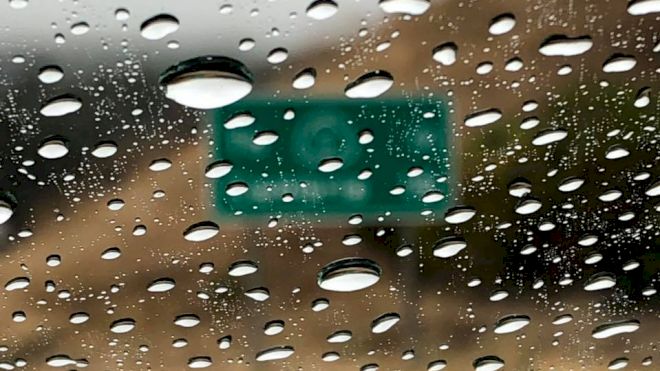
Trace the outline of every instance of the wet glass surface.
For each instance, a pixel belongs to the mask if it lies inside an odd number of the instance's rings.
[[[180,370],[194,368],[225,370],[563,370],[656,369],[658,353],[659,214],[658,73],[660,2],[656,0],[612,1],[590,0],[465,1],[385,0],[141,1],[137,2],[9,0],[0,5],[0,250],[0,370]]]

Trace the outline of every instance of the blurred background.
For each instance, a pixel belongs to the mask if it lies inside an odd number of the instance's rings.
[[[0,90],[0,198],[14,214],[0,226],[0,320],[0,365],[2,369],[181,370],[193,367],[228,370],[428,370],[497,370],[502,364],[475,365],[479,357],[496,356],[507,370],[654,369],[658,351],[658,192],[658,21],[660,9],[654,1],[430,1],[417,0],[255,1],[62,1],[12,0],[0,5]],[[159,78],[170,65],[208,54],[238,60],[253,74],[251,94],[234,104],[210,110],[187,107],[167,98]],[[319,271],[330,262],[347,257],[371,258],[383,270],[376,284],[356,292],[332,292],[319,287]],[[350,99],[344,90],[368,72],[389,72],[393,85],[374,98]],[[83,102],[76,111],[60,116],[43,115],[44,104],[65,94]],[[635,331],[596,340],[591,331],[606,323],[635,320],[640,324]],[[209,240],[193,242],[183,237],[187,227],[202,221],[214,221],[220,231]],[[513,333],[497,334],[498,320],[511,314],[528,316],[529,324]],[[371,322],[385,313],[396,313],[401,320],[384,333],[372,333]],[[281,360],[258,361],[258,353],[276,346],[291,346],[293,353]],[[448,237],[465,241],[466,248],[442,258],[438,241]],[[67,148],[64,157],[48,160],[40,149],[55,138]],[[219,160],[232,162],[232,170],[220,179],[208,178],[207,166]],[[248,259],[259,269],[241,278],[229,274],[231,264]],[[295,88],[295,77],[308,67],[315,70],[313,87]],[[249,126],[229,130],[224,123],[239,113],[256,118]],[[162,277],[176,281],[175,287],[165,293],[148,291],[149,284]],[[317,169],[319,161],[340,157],[344,166],[330,174]],[[263,131],[277,133],[276,143],[256,146],[252,138]],[[186,314],[196,315],[200,323],[188,329],[175,324],[175,317]],[[136,326],[126,334],[111,331],[113,322],[130,318]],[[328,335],[341,330],[351,331],[353,337],[345,343],[328,343]],[[495,118],[481,127],[468,119],[488,109]],[[259,302],[244,294],[255,288],[268,289],[269,299]],[[248,185],[247,193],[231,197],[225,189],[238,182]],[[562,135],[560,141],[537,145],[548,129]],[[284,323],[281,334],[265,334],[268,321]],[[540,210],[521,215],[520,202],[539,203]],[[100,144],[117,150],[107,157],[93,154]],[[437,203],[421,201],[428,191],[445,196]],[[599,291],[588,285],[598,273],[606,278]],[[318,298],[330,302],[326,310],[311,309]],[[85,323],[71,323],[73,313],[84,313]],[[578,36],[590,46],[575,53]],[[157,161],[172,165],[164,171],[153,171]],[[120,251],[112,261],[104,254],[110,247]],[[559,55],[546,51],[559,39]],[[455,224],[456,208],[468,219]],[[230,335],[231,346],[218,346]]]

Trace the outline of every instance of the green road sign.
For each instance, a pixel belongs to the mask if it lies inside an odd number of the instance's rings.
[[[406,100],[364,101],[342,99],[336,100],[276,101],[244,101],[216,111],[215,118],[216,126],[215,157],[233,163],[232,172],[216,180],[216,204],[222,215],[239,214],[249,216],[274,216],[294,213],[346,217],[352,214],[374,215],[414,213],[418,215],[424,210],[440,211],[445,202],[424,203],[421,198],[429,192],[447,193],[447,185],[444,181],[450,165],[447,130],[447,112],[443,102],[436,100]]]

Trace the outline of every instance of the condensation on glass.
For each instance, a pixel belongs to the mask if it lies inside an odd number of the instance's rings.
[[[660,2],[656,0],[580,1],[427,0],[79,1],[5,0],[0,6],[0,316],[0,369],[178,370],[204,368],[221,370],[574,370],[657,369],[660,195],[658,116]]]

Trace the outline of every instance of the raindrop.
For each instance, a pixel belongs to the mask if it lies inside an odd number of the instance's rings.
[[[62,69],[58,66],[45,66],[40,69],[38,77],[41,82],[47,84],[51,84],[59,82],[64,76]]]
[[[40,145],[37,152],[43,158],[52,160],[61,158],[67,155],[69,151],[67,144],[65,139],[58,137],[50,137],[52,138],[45,139]]]
[[[461,206],[457,207],[453,207],[446,212],[444,220],[448,223],[453,224],[460,224],[468,221],[473,218],[476,214],[476,210],[472,207],[468,206]]]
[[[200,323],[200,319],[197,315],[193,314],[183,314],[175,317],[174,322],[175,325],[186,328],[191,328],[196,326]]]
[[[117,151],[117,144],[111,141],[104,141],[97,143],[91,153],[94,157],[101,158],[108,158],[114,155]]]
[[[390,329],[400,321],[400,315],[396,313],[386,313],[374,319],[371,323],[371,332],[377,334],[384,333]]]
[[[175,280],[170,278],[159,278],[148,285],[147,290],[147,291],[157,293],[165,292],[170,290],[174,288],[175,286]]]
[[[613,145],[607,149],[605,156],[606,159],[613,160],[621,159],[630,155],[630,152],[625,148],[620,145]]]
[[[308,17],[318,20],[323,20],[331,17],[335,15],[338,10],[338,6],[336,2],[331,0],[316,0],[311,3],[306,10],[306,13]]]
[[[224,127],[229,130],[245,127],[252,125],[257,119],[251,114],[247,112],[242,112],[237,114],[236,114],[231,117],[224,123]]]
[[[344,92],[347,97],[353,99],[374,98],[383,94],[392,87],[394,81],[393,77],[389,72],[381,70],[378,70],[369,72],[361,76],[346,86]]]
[[[547,129],[539,132],[532,141],[532,144],[538,146],[543,146],[557,142],[562,140],[566,138],[568,134],[567,130],[559,129]]]
[[[449,66],[455,63],[457,58],[457,54],[458,48],[456,44],[452,42],[448,42],[438,46],[433,49],[432,54],[432,58],[437,62],[445,66]]]
[[[592,333],[592,337],[596,339],[603,339],[622,334],[626,333],[630,333],[634,332],[638,330],[640,326],[640,322],[637,320],[631,319],[633,320],[626,320],[607,323],[600,325],[593,329]]]
[[[240,277],[252,274],[258,271],[258,267],[255,262],[247,260],[241,260],[235,262],[230,265],[228,275],[235,277]]]
[[[210,367],[213,363],[211,357],[205,356],[196,356],[198,357],[193,357],[189,359],[187,364],[189,368],[197,369]]]
[[[630,70],[634,68],[637,63],[636,59],[632,56],[628,55],[616,54],[609,58],[602,66],[603,71],[607,73],[612,73],[625,72]]]
[[[149,40],[160,40],[175,32],[179,29],[179,22],[177,18],[168,14],[160,14],[144,21],[141,25],[140,30],[142,37]]]
[[[632,15],[645,15],[660,12],[660,0],[633,0],[629,2],[627,8],[627,12]]]
[[[427,371],[439,371],[445,369],[447,366],[447,362],[444,360],[437,360],[430,362],[427,366]]]
[[[328,308],[330,304],[328,300],[324,298],[320,298],[315,300],[312,302],[312,310],[315,312],[319,312],[324,310]]]
[[[585,282],[584,287],[584,291],[595,291],[607,289],[614,287],[616,284],[616,279],[614,275],[610,273],[605,272],[601,272],[593,275]]]
[[[121,251],[119,248],[115,247],[111,247],[103,251],[101,255],[101,259],[106,260],[113,260],[119,258],[121,255]]]
[[[493,302],[495,302],[503,300],[509,296],[509,292],[503,289],[493,291],[490,295],[489,300]]]
[[[30,279],[26,277],[17,277],[8,281],[5,285],[5,290],[8,291],[21,290],[27,288],[30,284]]]
[[[473,113],[465,117],[464,122],[465,126],[470,127],[479,127],[489,125],[498,121],[502,116],[501,110],[496,109],[489,109]]]
[[[268,289],[261,287],[257,287],[259,288],[254,288],[247,291],[245,293],[246,296],[256,301],[262,302],[265,301],[270,298],[270,293]]]
[[[457,237],[446,237],[438,241],[433,248],[433,255],[437,257],[444,258],[448,258],[452,257],[456,255],[467,246],[466,242],[463,238]]]
[[[172,166],[172,162],[170,160],[163,158],[159,159],[154,160],[150,163],[149,168],[151,171],[158,172],[164,171],[168,169]]]
[[[569,37],[565,35],[553,35],[545,40],[541,45],[539,49],[540,53],[546,56],[561,56],[565,57],[576,56],[584,53],[591,49],[593,45],[591,37],[587,36]]]
[[[284,321],[278,320],[274,320],[266,323],[264,327],[264,334],[269,336],[273,336],[278,334],[282,332],[284,329]]]
[[[318,170],[324,173],[330,173],[340,169],[343,165],[343,160],[340,158],[336,158],[332,157],[334,158],[328,158],[321,160],[318,166]]]
[[[363,258],[346,258],[334,261],[326,265],[319,271],[317,281],[319,287],[326,290],[340,292],[351,292],[361,290],[371,286],[378,282],[382,273],[380,266],[375,262],[371,260]]]
[[[541,209],[542,205],[540,201],[536,199],[532,198],[527,198],[522,200],[517,204],[515,208],[515,212],[521,215],[527,215],[532,214],[536,212]]]
[[[290,356],[294,353],[294,348],[290,346],[275,346],[277,347],[272,347],[259,352],[256,355],[256,360],[260,362],[269,361],[279,360],[288,358]]]
[[[225,191],[226,194],[233,197],[236,197],[246,193],[249,189],[248,185],[246,183],[242,182],[235,182],[227,185]]]
[[[88,313],[82,312],[78,312],[70,315],[69,320],[70,323],[75,324],[80,324],[84,323],[88,321],[90,317]]]
[[[46,364],[51,367],[61,367],[72,366],[76,365],[76,361],[72,359],[67,355],[63,355],[59,354],[61,355],[55,355],[47,358],[46,360]]]
[[[505,363],[502,359],[498,357],[493,355],[481,357],[473,361],[473,366],[475,371],[495,371],[500,369],[504,367]]]
[[[650,102],[650,97],[651,89],[647,87],[643,88],[642,88],[637,92],[634,103],[633,105],[637,108],[643,108],[647,106]]]
[[[114,333],[120,334],[127,333],[131,331],[135,328],[136,325],[134,320],[130,318],[123,318],[125,319],[120,319],[113,322],[110,326],[110,331]]]
[[[329,343],[344,343],[350,341],[352,337],[352,332],[348,330],[339,330],[329,335],[325,340]]]
[[[497,334],[506,334],[514,332],[519,330],[525,327],[529,324],[531,320],[529,316],[525,315],[508,315],[501,318],[497,321],[494,331]]]
[[[608,365],[608,370],[619,370],[624,368],[627,367],[627,366],[629,362],[628,358],[623,357],[612,360]]]
[[[51,99],[49,100],[41,107],[40,112],[43,116],[50,117],[58,117],[73,113],[79,110],[82,106],[82,101],[78,98],[72,95],[65,94]]]
[[[252,141],[255,145],[262,146],[266,146],[270,145],[274,143],[279,139],[279,135],[276,132],[272,131],[262,131],[257,133],[256,133],[252,140]]]
[[[205,170],[205,177],[212,179],[217,179],[222,177],[228,174],[233,168],[233,164],[227,161],[222,160],[218,160],[208,165]]]
[[[288,50],[284,48],[274,48],[276,49],[271,50],[268,55],[267,57],[267,61],[272,64],[278,64],[284,62],[288,57]]]
[[[230,348],[232,340],[232,337],[228,335],[223,337],[218,340],[218,345],[219,349],[225,350]]]
[[[508,13],[502,14],[492,19],[488,30],[490,34],[495,35],[502,35],[507,33],[513,29],[516,23],[516,20],[513,14]]]
[[[199,109],[211,109],[223,107],[236,102],[248,95],[252,90],[252,73],[240,62],[230,58],[218,56],[209,56],[190,59],[168,68],[160,77],[160,83],[166,87],[166,97],[186,106]]]
[[[190,225],[183,233],[184,239],[188,241],[199,242],[207,240],[213,237],[219,233],[219,226],[215,223],[211,221],[203,221]]]
[[[10,203],[5,201],[5,200],[0,199],[0,225],[4,224],[6,222],[12,217],[14,212],[14,208]]]
[[[572,192],[578,189],[584,184],[585,180],[581,178],[573,177],[569,177],[562,181],[558,188],[561,192]]]
[[[387,13],[393,14],[400,13],[412,15],[420,15],[426,12],[430,6],[430,0],[380,0],[379,5],[382,10]]]

